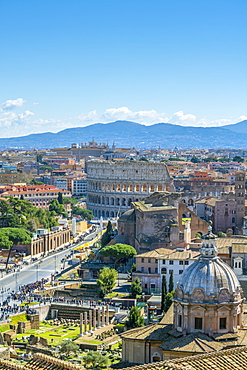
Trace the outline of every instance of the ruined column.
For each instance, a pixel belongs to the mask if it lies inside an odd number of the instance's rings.
[[[96,320],[96,310],[94,307],[93,312],[93,330],[96,330],[97,325]]]
[[[105,313],[104,306],[102,306],[102,312],[101,310],[102,314],[102,327],[106,326],[105,325]]]
[[[87,334],[87,311],[85,311],[84,314],[84,334]]]
[[[92,333],[92,310],[89,310],[89,333]]]
[[[80,313],[80,336],[84,335],[83,334],[83,313]]]
[[[97,323],[97,327],[100,328],[101,326],[101,317],[100,319],[101,313],[100,308],[99,306],[97,312],[98,316],[97,314],[98,318]]]
[[[106,325],[109,325],[109,306],[107,303],[106,308]]]

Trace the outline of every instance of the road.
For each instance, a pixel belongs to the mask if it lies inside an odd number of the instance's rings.
[[[61,271],[62,264],[61,260],[67,255],[76,247],[94,239],[99,231],[97,228],[96,231],[92,233],[85,237],[83,241],[68,248],[60,252],[55,253],[52,255],[45,257],[41,260],[28,266],[25,266],[23,269],[16,273],[8,275],[0,279],[0,292],[1,302],[6,299],[10,292],[18,290],[19,286],[29,284],[42,279],[43,278],[49,278],[50,280],[51,274],[55,274],[55,271]]]

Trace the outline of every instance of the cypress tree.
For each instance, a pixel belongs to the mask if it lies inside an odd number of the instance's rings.
[[[171,270],[169,281],[169,292],[171,293],[174,289],[174,279],[173,270]]]
[[[167,292],[167,286],[166,275],[163,275],[162,278],[162,289],[161,304],[161,312],[164,312],[165,307],[165,303]]]

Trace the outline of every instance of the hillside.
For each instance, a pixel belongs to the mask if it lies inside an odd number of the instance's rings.
[[[118,121],[105,124],[97,123],[84,127],[69,128],[56,133],[49,132],[24,136],[20,137],[4,138],[0,139],[0,149],[13,148],[22,148],[26,149],[35,148],[39,149],[43,148],[68,147],[74,142],[76,143],[87,142],[93,138],[99,143],[107,142],[111,145],[114,141],[117,147],[153,148],[173,148],[176,146],[180,148],[246,148],[247,140],[247,121],[243,121],[235,124],[221,127],[188,127],[165,123],[158,123],[150,126],[146,126],[138,123],[126,121]]]

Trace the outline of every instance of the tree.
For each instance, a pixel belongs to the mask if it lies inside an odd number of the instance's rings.
[[[227,235],[223,232],[221,231],[220,230],[217,234],[217,236],[222,238],[226,238]]]
[[[163,275],[162,278],[162,285],[161,306],[161,311],[164,312],[165,304],[166,297],[167,293],[167,284],[166,275]]]
[[[6,227],[8,228],[1,228],[0,231],[0,247],[4,248],[9,248],[9,246],[21,244],[21,245],[30,244],[31,242],[31,234],[27,231],[23,229],[17,228],[10,228]],[[7,242],[7,245],[4,244]]]
[[[141,282],[139,278],[135,278],[131,285],[131,294],[132,298],[136,298],[138,294],[139,295],[142,294],[142,289]]]
[[[91,365],[93,368],[98,367],[103,367],[108,365],[109,361],[108,357],[103,355],[100,353],[96,351],[89,351],[83,358],[85,365]]]
[[[110,241],[112,238],[112,233],[113,229],[110,219],[108,222],[106,231],[104,233],[101,238],[101,244],[103,247],[107,245]]]
[[[129,259],[136,255],[137,253],[134,247],[130,246],[130,245],[118,243],[119,244],[111,245],[107,246],[103,248],[99,251],[102,256],[106,257],[110,257],[115,258],[114,267],[115,268],[117,264],[120,260],[124,258]]]
[[[8,197],[8,198],[0,200],[0,218],[2,221],[3,226],[16,228],[21,228],[33,232],[38,228],[49,228],[57,225],[57,220],[54,218],[55,212],[51,212],[48,210],[44,210],[36,207],[26,200],[24,200],[12,197]]]
[[[128,329],[133,328],[144,326],[144,319],[140,312],[136,306],[135,306],[131,308],[128,318],[126,322],[126,325]]]
[[[172,292],[174,288],[174,276],[173,271],[172,269],[170,274],[169,281],[169,292]]]
[[[58,195],[58,199],[57,199],[59,204],[63,204],[63,196],[61,192],[59,192]]]
[[[170,307],[172,303],[172,299],[174,295],[175,292],[173,290],[172,292],[168,292],[166,295],[164,305],[164,312],[167,312]]]
[[[74,198],[63,197],[63,204],[69,204],[74,205],[78,203],[78,200]]]
[[[240,163],[244,162],[244,158],[243,158],[240,156],[236,156],[233,158],[233,162],[237,162]]]
[[[131,277],[132,277],[133,272],[137,271],[136,270],[136,265],[134,262],[131,267],[129,272]]]
[[[191,161],[193,163],[200,163],[201,161],[198,157],[194,156],[192,156]]]
[[[30,182],[30,184],[35,185],[43,185],[44,183],[40,181],[38,181],[34,179],[33,178]]]
[[[103,267],[100,271],[97,281],[97,285],[99,286],[101,294],[101,296],[105,296],[106,294],[112,290],[115,285],[118,276],[118,272],[114,269],[112,269],[108,267]]]
[[[71,353],[76,354],[78,352],[79,348],[79,346],[77,344],[70,340],[64,340],[61,344],[60,352],[66,354],[64,355],[69,356]]]
[[[50,212],[53,211],[57,214],[60,215],[64,216],[62,217],[67,217],[68,215],[66,211],[65,210],[64,205],[59,203],[57,199],[52,199],[49,203],[49,210]]]
[[[93,219],[94,217],[93,213],[92,211],[87,209],[83,209],[79,207],[75,206],[73,206],[72,209],[72,215],[77,215],[83,217],[85,219],[89,220],[89,221]]]

